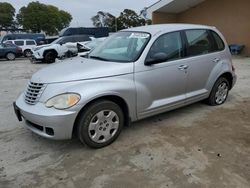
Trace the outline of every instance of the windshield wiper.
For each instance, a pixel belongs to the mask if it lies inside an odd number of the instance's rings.
[[[110,61],[108,59],[97,56],[89,56],[89,58],[94,59],[105,61]]]

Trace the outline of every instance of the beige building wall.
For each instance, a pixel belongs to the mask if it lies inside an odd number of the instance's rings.
[[[223,33],[226,38],[228,43],[231,44],[235,43],[240,44],[244,44],[245,48],[242,54],[250,55],[250,0],[206,0],[206,1],[184,12],[180,13],[176,15],[176,20],[173,19],[168,21],[164,21],[164,13],[158,13],[153,16],[153,23],[171,23],[175,22],[180,23],[186,23],[203,24],[208,25],[215,26]]]

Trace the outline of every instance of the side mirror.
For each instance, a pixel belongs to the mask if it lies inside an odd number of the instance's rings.
[[[145,65],[150,66],[150,65],[159,63],[163,62],[167,60],[167,54],[162,52],[160,52],[153,55],[153,56],[146,59],[145,64]]]
[[[63,43],[62,42],[59,43],[62,47]]]

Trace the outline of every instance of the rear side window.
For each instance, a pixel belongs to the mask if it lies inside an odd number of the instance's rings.
[[[18,46],[23,46],[24,45],[24,41],[14,41],[14,43]]]
[[[195,56],[209,53],[213,51],[213,42],[207,30],[189,30],[185,31],[187,39],[188,44],[187,49],[187,55],[190,56]]]
[[[220,51],[224,50],[225,46],[225,45],[222,39],[221,38],[216,32],[212,31],[211,32],[215,42],[215,47],[214,51]]]
[[[35,42],[33,41],[26,41],[26,45],[35,45]]]
[[[162,53],[166,54],[166,61],[169,61],[178,59],[182,58],[182,54],[183,50],[181,34],[180,32],[175,32],[171,33],[168,33],[161,36],[154,42],[151,48],[147,57],[147,59],[149,59],[153,60],[155,54]]]

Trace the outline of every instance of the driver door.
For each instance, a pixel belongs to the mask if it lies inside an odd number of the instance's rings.
[[[182,59],[184,50],[181,34],[181,32],[174,32],[162,35],[156,39],[148,53],[146,60],[151,59],[152,63],[151,65],[147,65],[141,64],[135,65],[135,81],[137,92],[137,114],[139,119],[141,119],[153,115],[184,105],[186,97],[186,92],[187,72],[188,66],[186,65],[186,61]],[[152,60],[158,53],[166,55],[166,59],[160,62],[157,60],[155,64]]]

